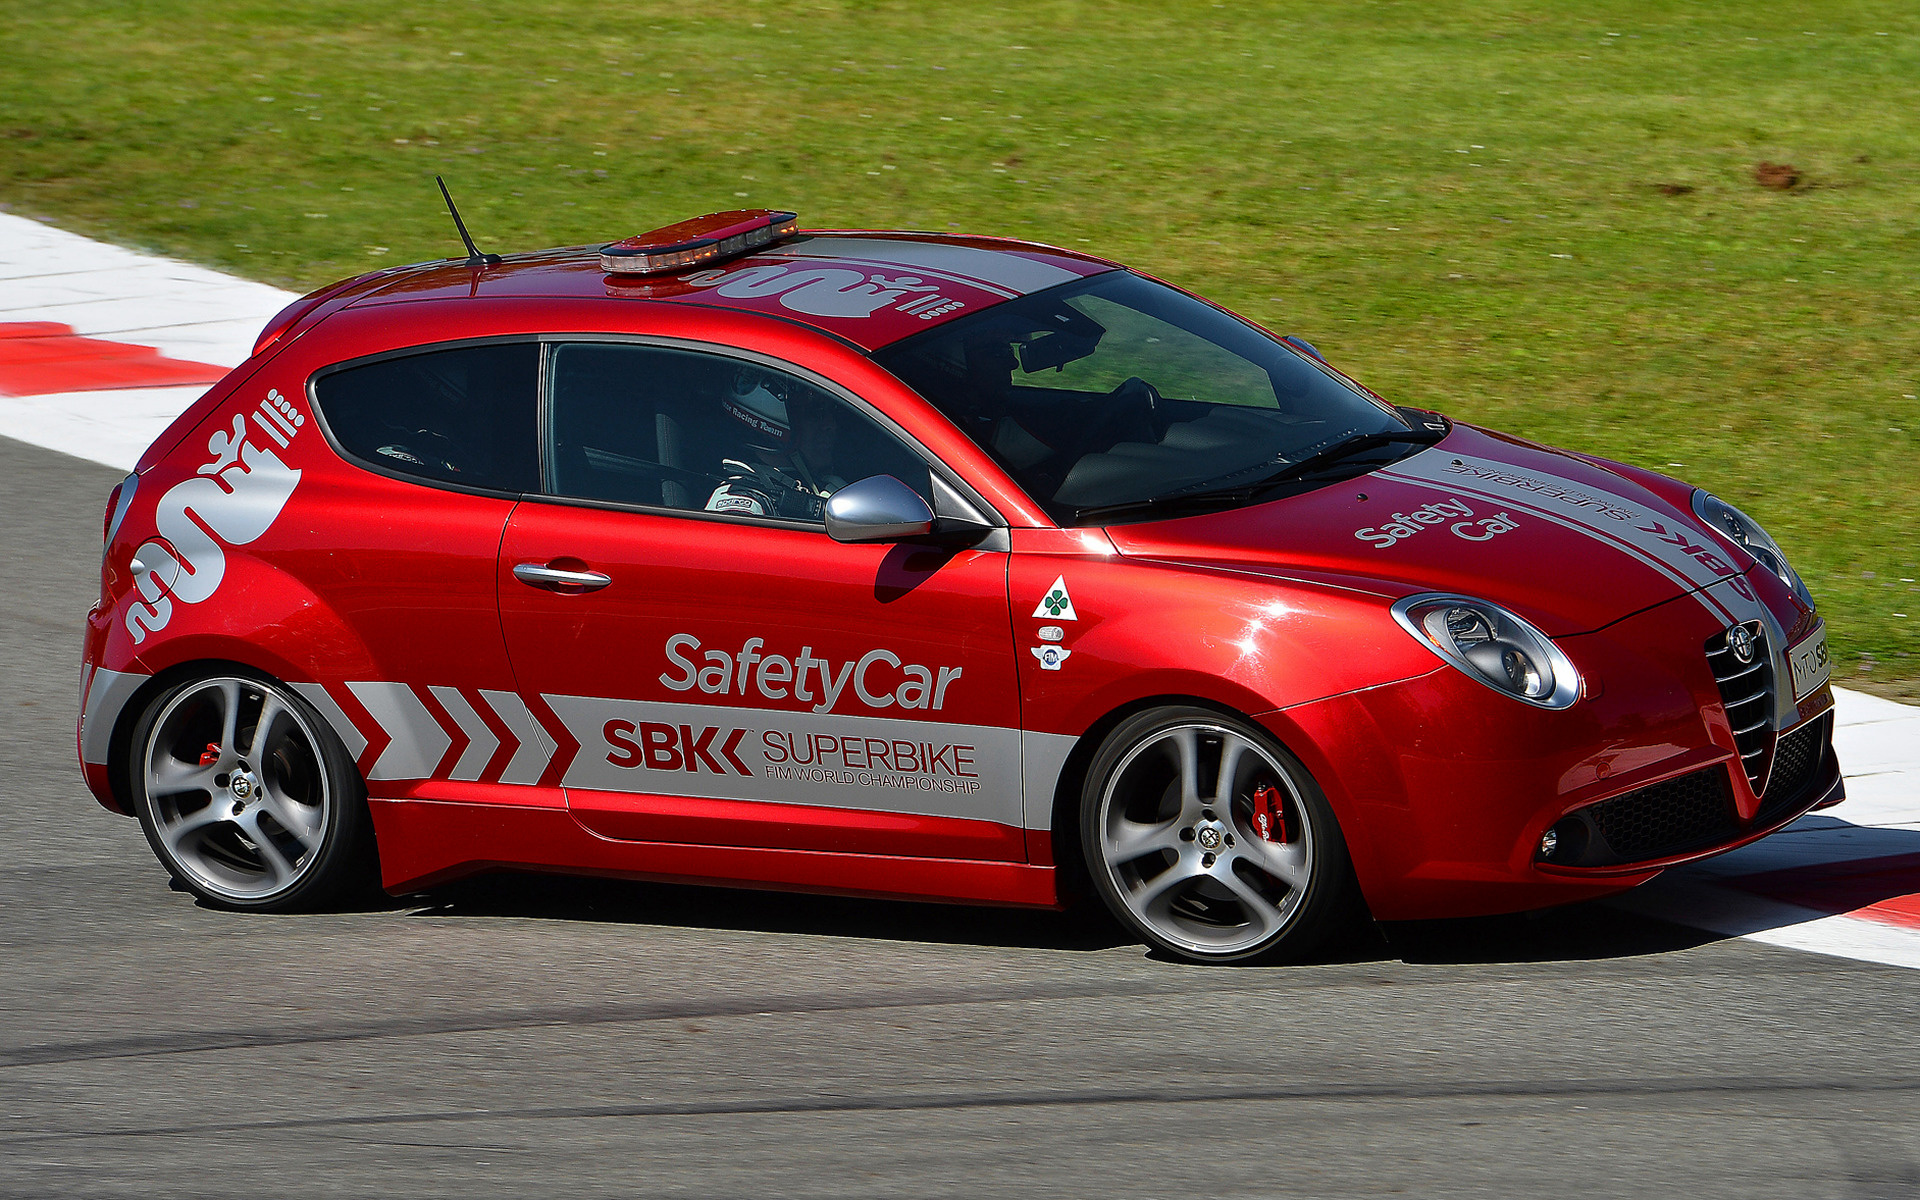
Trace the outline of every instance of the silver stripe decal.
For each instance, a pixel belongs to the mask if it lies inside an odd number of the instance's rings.
[[[1515,508],[1529,516],[1541,519],[1602,542],[1639,562],[1676,585],[1682,593],[1695,591],[1697,584],[1656,558],[1650,558],[1632,543],[1610,535],[1604,530],[1504,494],[1449,481],[1445,484],[1449,491],[1491,503]],[[1719,619],[1729,620],[1730,616],[1718,605],[1702,598],[1702,604]],[[1400,482],[1430,484],[1430,479],[1398,476]]]
[[[448,778],[454,781],[471,781],[479,779],[500,743],[498,738],[456,687],[435,684],[429,690],[458,725],[468,741]]]
[[[297,434],[299,426],[275,406],[273,398],[270,394],[270,399],[263,400],[259,406],[259,411],[276,423],[290,436]]]
[[[823,262],[884,271],[899,274],[944,281],[991,293],[1005,299],[1019,298],[1023,293],[1013,289],[952,271],[941,270],[899,261],[864,257],[836,256]]]
[[[350,758],[357,762],[368,743],[367,738],[347,716],[323,685],[316,683],[295,683],[290,686],[318,710],[327,721],[346,748]]]
[[[283,448],[290,446],[290,440],[282,431],[257,411],[252,414],[256,424]]]
[[[517,693],[501,690],[481,690],[480,695],[509,727],[520,743],[498,782],[505,784],[537,784],[557,747]]]
[[[1605,543],[1643,563],[1690,592],[1718,619],[1725,621],[1752,619],[1752,614],[1742,617],[1705,588],[1735,576],[1716,572],[1646,526],[1657,525],[1702,546],[1724,562],[1730,554],[1678,518],[1662,519],[1639,504],[1608,492],[1546,473],[1435,448],[1427,450],[1379,473],[1402,482],[1444,487],[1515,507]],[[1623,515],[1606,517],[1607,525],[1583,517],[1593,507]],[[1546,494],[1512,480],[1543,485],[1565,493],[1565,497]],[[1756,601],[1747,603],[1757,613],[1762,607]]]
[[[562,781],[564,787],[663,795],[746,800],[980,820],[1023,827],[1020,731],[1008,728],[765,709],[549,695],[543,697],[582,747]]]
[[[1058,782],[1068,757],[1080,739],[1070,736],[1022,731],[1022,764],[1024,807],[1024,828],[1036,830],[1048,830],[1052,828]]]
[[[406,684],[380,682],[350,682],[346,685],[392,739],[367,774],[369,780],[428,779],[452,743],[451,737]]]
[[[548,694],[543,698],[581,746],[561,783],[568,788],[753,801],[981,820],[1020,828],[1051,829],[1058,778],[1078,738],[1004,727]],[[452,746],[452,736],[409,684],[359,681],[345,684],[391,739],[368,773],[369,780],[428,779]],[[558,748],[521,696],[510,690],[480,690],[480,696],[519,741],[499,783],[536,785]],[[458,687],[430,684],[429,690],[468,739],[448,779],[478,781],[502,741]],[[293,685],[333,726],[357,761],[369,743],[322,684]]]
[[[144,674],[123,673],[101,668],[94,671],[87,684],[81,731],[81,754],[83,763],[90,765],[104,765],[108,762],[112,733],[129,699],[152,676]]]
[[[833,237],[818,238],[769,253],[782,257],[836,260],[900,270],[945,274],[972,286],[1020,296],[1081,278],[1079,274],[1054,265],[1015,254],[956,245],[882,238]]]

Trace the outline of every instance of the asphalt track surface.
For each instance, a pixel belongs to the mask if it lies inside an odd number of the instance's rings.
[[[171,889],[132,820],[105,813],[87,796],[74,765],[73,728],[80,618],[95,592],[101,505],[117,471],[0,437],[0,913],[0,1196],[1020,1196],[1671,1195],[1703,1197],[1904,1197],[1920,1194],[1920,1012],[1914,972],[1704,934],[1599,905],[1513,918],[1397,926],[1309,966],[1275,969],[1196,968],[1156,959],[1095,918],[592,881],[491,877],[362,911],[282,917],[225,915]]]

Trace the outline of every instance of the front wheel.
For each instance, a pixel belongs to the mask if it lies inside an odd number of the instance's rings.
[[[227,909],[273,911],[318,907],[371,875],[372,842],[359,775],[335,733],[303,698],[276,683],[244,674],[191,678],[156,697],[134,731],[130,782],[135,809],[155,855],[181,885],[208,903]]]
[[[1352,883],[1344,841],[1324,797],[1303,765],[1268,735],[1245,721],[1203,708],[1168,707],[1143,712],[1122,723],[1109,736],[1090,766],[1082,800],[1082,843],[1094,885],[1115,915],[1149,944],[1194,962],[1271,962],[1298,959],[1319,944],[1340,922]]]

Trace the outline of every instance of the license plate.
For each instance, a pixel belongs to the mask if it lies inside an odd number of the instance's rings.
[[[1797,702],[1829,680],[1832,668],[1823,624],[1815,633],[1790,649],[1788,654],[1795,699]]]

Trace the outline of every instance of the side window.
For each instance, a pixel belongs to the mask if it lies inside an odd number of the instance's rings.
[[[538,491],[537,389],[539,346],[529,343],[459,347],[387,359],[330,373],[315,382],[315,396],[330,431],[348,454],[367,463],[433,481],[514,492]]]
[[[820,521],[826,497],[846,483],[877,474],[893,475],[932,500],[926,463],[856,406],[789,373],[716,355],[658,347],[597,343],[556,345],[550,353],[549,491],[556,495],[681,509]]]

